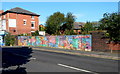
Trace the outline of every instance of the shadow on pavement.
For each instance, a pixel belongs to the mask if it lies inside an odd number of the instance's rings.
[[[25,69],[27,68],[23,67],[21,67],[14,70],[12,69],[4,70],[2,72],[2,74],[14,73],[18,74],[16,73],[27,74],[27,73]]]
[[[18,72],[16,71],[21,72],[25,71],[26,68],[21,68],[20,66],[24,64],[25,64],[30,61],[29,58],[33,56],[31,56],[32,50],[32,48],[26,47],[6,47],[2,48],[2,64],[3,72]],[[13,67],[11,66],[16,66],[18,67],[14,70],[8,70],[10,69],[7,70],[3,70],[6,68]]]

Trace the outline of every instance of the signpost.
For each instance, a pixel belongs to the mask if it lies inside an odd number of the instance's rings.
[[[39,35],[44,36],[45,36],[45,31],[39,31]]]
[[[0,46],[4,46],[4,40],[3,36],[5,35],[5,31],[0,31]]]
[[[0,31],[0,35],[4,35],[5,33],[5,31]]]

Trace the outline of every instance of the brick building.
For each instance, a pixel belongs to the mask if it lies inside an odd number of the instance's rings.
[[[86,24],[82,22],[74,22],[73,25],[73,29],[75,33],[80,34],[81,34],[81,28]]]
[[[27,10],[17,7],[12,9],[11,9],[4,12],[3,10],[0,10],[0,30],[3,30],[9,32],[13,35],[16,35],[28,33],[31,34],[31,33],[37,31],[35,30],[39,30],[39,16],[41,16],[37,14]]]

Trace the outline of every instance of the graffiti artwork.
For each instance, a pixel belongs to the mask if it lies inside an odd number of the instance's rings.
[[[18,39],[18,45],[21,46],[37,46],[52,47],[60,48],[73,49],[80,50],[91,51],[91,46],[92,48],[91,41],[91,35],[66,35],[64,36],[19,36]]]

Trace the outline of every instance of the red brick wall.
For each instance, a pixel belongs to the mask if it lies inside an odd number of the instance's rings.
[[[106,42],[110,41],[109,40],[108,38],[103,38],[105,37],[104,33],[105,34],[104,32],[92,32],[92,50],[95,51],[109,51],[110,50],[109,46]]]
[[[10,19],[16,19],[16,13],[10,13],[8,14],[9,18]]]
[[[9,15],[9,14],[8,12],[6,15],[6,28],[9,33],[8,21]]]
[[[118,42],[117,44],[113,43],[108,43],[109,39],[107,38],[105,38],[105,32],[91,32],[92,36],[92,50],[95,51],[107,51],[116,50],[120,50],[120,44]]]
[[[120,44],[119,43],[115,44],[116,43],[111,43],[109,44],[108,44],[110,49],[115,50],[120,50]]]
[[[17,29],[14,27],[10,27],[9,30],[10,31],[12,35],[16,35],[17,33],[13,31]]]

